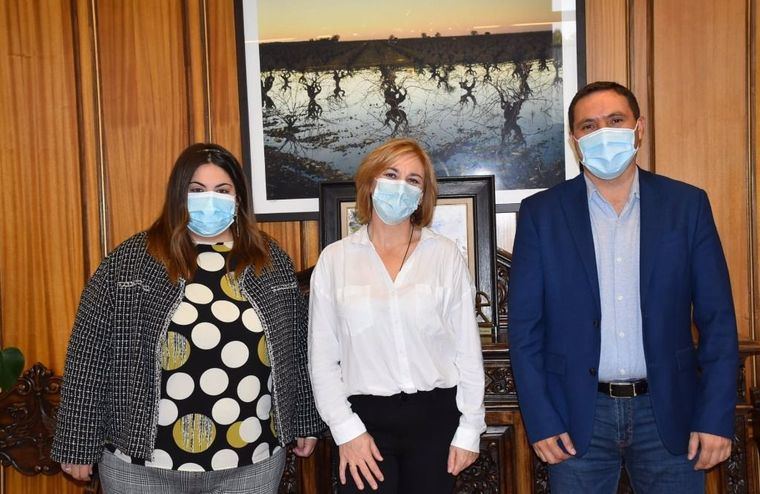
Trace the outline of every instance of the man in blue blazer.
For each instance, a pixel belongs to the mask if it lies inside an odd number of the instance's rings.
[[[726,261],[704,190],[638,169],[634,158],[646,128],[634,95],[625,87],[613,82],[595,82],[578,91],[569,108],[571,139],[584,171],[579,176],[524,200],[519,211],[509,291],[510,348],[521,410],[528,437],[540,459],[548,463],[551,493],[615,493],[623,464],[637,493],[703,493],[705,471],[730,456],[738,364],[736,322]],[[699,344],[692,342],[692,320],[699,331]]]

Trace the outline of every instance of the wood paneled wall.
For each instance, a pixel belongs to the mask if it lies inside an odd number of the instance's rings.
[[[3,0],[0,4],[0,122],[0,177],[3,220],[0,224],[0,334],[3,344],[21,346],[30,364],[40,360],[57,372],[62,372],[66,344],[81,288],[104,254],[128,236],[149,225],[159,211],[169,170],[178,152],[193,141],[213,140],[241,155],[233,0]],[[760,247],[758,228],[760,182],[755,164],[758,158],[756,116],[760,108],[755,92],[759,56],[754,46],[759,17],[755,0],[694,0],[686,6],[677,0],[586,0],[588,80],[611,79],[630,85],[639,97],[648,126],[640,161],[643,167],[693,183],[708,190],[729,261],[742,339],[756,339],[760,278],[755,260]],[[300,269],[315,264],[318,253],[317,222],[262,223],[262,227],[280,241]],[[28,478],[9,470],[4,481],[7,493],[74,493],[81,489],[60,476]]]

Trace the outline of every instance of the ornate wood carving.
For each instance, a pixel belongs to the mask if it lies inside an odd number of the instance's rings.
[[[20,377],[14,388],[0,394],[0,461],[3,466],[12,466],[26,475],[42,474],[51,475],[60,471],[60,465],[50,458],[50,451],[60,397],[61,378],[53,375],[51,371],[38,362]]]
[[[534,487],[533,494],[549,494],[550,492],[548,470],[548,465],[540,460],[535,453],[530,452],[533,463],[533,469]]]
[[[511,263],[511,254],[501,249],[497,249],[496,264],[496,290],[498,318],[498,331],[499,335],[505,335],[504,339],[500,336],[499,341],[506,341],[506,331],[508,327],[508,319],[507,300]]]
[[[732,440],[732,450],[730,456],[723,466],[725,483],[724,487],[727,494],[748,494],[747,475],[746,429],[747,427],[747,416],[745,412],[740,412],[735,415],[734,436]]]
[[[485,389],[486,401],[502,401],[508,398],[512,398],[516,399],[516,390],[511,366],[508,359],[484,359],[485,381]]]
[[[454,493],[459,494],[496,494],[513,492],[514,475],[510,467],[512,463],[512,452],[514,448],[514,431],[511,425],[506,426],[495,426],[489,427],[486,433],[481,437],[480,455],[477,461],[458,476],[455,484]]]
[[[298,479],[297,458],[295,454],[293,453],[292,448],[288,448],[284,470],[283,475],[278,490],[278,494],[298,494]]]

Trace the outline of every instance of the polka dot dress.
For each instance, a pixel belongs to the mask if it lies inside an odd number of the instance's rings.
[[[270,415],[272,406],[270,364],[262,324],[256,312],[239,290],[233,275],[226,273],[225,264],[232,243],[211,245],[198,244],[197,269],[193,280],[186,285],[183,299],[172,318],[162,349],[162,381],[156,444],[152,461],[138,461],[115,451],[122,459],[155,467],[185,471],[203,471],[220,470],[248,465],[266,459],[279,447]]]

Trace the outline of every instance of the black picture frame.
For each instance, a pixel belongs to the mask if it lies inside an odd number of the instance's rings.
[[[498,334],[498,312],[496,308],[496,274],[495,267],[496,251],[495,206],[494,200],[495,192],[494,176],[490,175],[471,177],[447,177],[438,179],[438,202],[454,199],[469,199],[471,217],[467,220],[473,222],[466,227],[471,228],[474,247],[468,254],[474,261],[474,274],[473,279],[478,295],[476,305],[479,309],[478,318],[482,336],[487,336],[497,342]],[[321,182],[319,193],[320,248],[324,248],[328,245],[341,239],[344,232],[342,217],[344,204],[354,203],[356,199],[356,190],[353,181]]]

